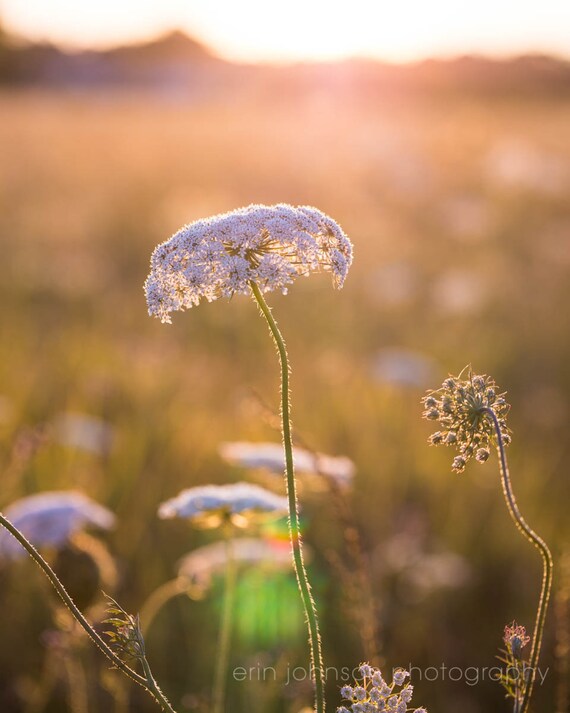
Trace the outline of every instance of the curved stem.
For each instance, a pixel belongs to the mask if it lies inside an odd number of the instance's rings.
[[[236,564],[234,556],[233,537],[233,528],[229,523],[225,529],[226,545],[226,559],[222,615],[217,647],[217,657],[212,697],[213,706],[213,713],[223,713],[228,675],[228,669],[230,645],[236,586]]]
[[[0,513],[0,522],[24,548],[47,577],[54,588],[74,617],[94,643],[113,665],[153,695],[164,710],[174,713],[169,703],[167,708],[163,703],[164,697],[160,692],[151,675],[151,679],[160,695],[154,690],[147,676],[141,676],[119,658],[91,625],[76,605],[53,570],[36,549],[16,527]]]
[[[324,686],[324,666],[322,656],[317,612],[304,563],[303,557],[294,469],[290,414],[289,378],[290,370],[285,343],[277,324],[258,286],[252,281],[250,285],[254,297],[268,325],[277,348],[281,369],[281,413],[283,442],[285,454],[285,470],[289,511],[289,531],[292,549],[294,566],[308,625],[309,639],[312,669],[315,685],[316,713],[325,713]]]
[[[189,582],[181,577],[177,577],[166,582],[153,591],[144,603],[140,611],[140,615],[142,631],[146,635],[150,628],[157,614],[167,602],[177,596],[187,593],[190,587]]]
[[[140,659],[145,674],[146,682],[146,688],[153,696],[159,704],[165,713],[176,713],[168,700],[159,687],[153,675],[145,655]]]
[[[484,408],[485,412],[489,415],[493,422],[497,438],[497,448],[500,461],[501,479],[504,496],[511,517],[520,531],[540,552],[543,564],[543,575],[542,584],[535,623],[529,664],[530,676],[524,688],[524,693],[519,713],[527,713],[536,677],[536,673],[541,646],[545,620],[552,588],[553,566],[552,556],[548,547],[542,538],[531,529],[524,519],[518,507],[512,488],[503,439],[497,416],[491,408]]]

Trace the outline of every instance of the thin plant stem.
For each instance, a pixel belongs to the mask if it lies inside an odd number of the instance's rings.
[[[513,492],[502,434],[498,419],[492,408],[484,408],[485,413],[489,415],[493,422],[497,437],[497,449],[500,461],[501,479],[504,496],[510,514],[517,527],[529,542],[533,544],[540,552],[543,564],[543,573],[542,584],[535,623],[529,665],[530,676],[524,688],[524,694],[519,709],[515,702],[515,713],[527,713],[536,677],[536,672],[541,648],[544,625],[552,587],[553,567],[552,556],[548,547],[542,538],[534,532],[526,522],[520,512]]]
[[[235,597],[237,569],[234,554],[233,527],[229,522],[225,528],[226,561],[225,568],[222,615],[217,647],[216,665],[212,697],[212,703],[213,713],[223,713],[226,695],[231,634],[235,604]]]
[[[170,703],[159,687],[153,675],[145,655],[140,659],[146,679],[146,688],[153,696],[157,701],[165,713],[175,713],[175,712]]]
[[[142,630],[145,635],[149,630],[156,616],[165,604],[175,597],[184,594],[188,593],[191,586],[188,580],[182,577],[177,577],[166,582],[160,586],[150,594],[140,610],[140,615]]]
[[[140,675],[120,659],[91,625],[78,608],[55,573],[43,557],[18,529],[0,513],[0,522],[24,548],[44,573],[73,616],[84,630],[93,642],[115,667],[144,688],[152,695],[163,709],[169,713],[175,713],[169,703],[156,684],[147,663],[145,669],[145,676]]]
[[[307,620],[312,670],[315,686],[315,697],[316,713],[325,713],[324,682],[324,667],[322,655],[317,612],[304,563],[303,556],[294,469],[290,411],[290,402],[289,383],[290,369],[285,342],[274,318],[257,284],[251,280],[250,285],[254,297],[268,325],[279,355],[281,371],[281,411],[283,443],[285,454],[285,471],[289,512],[289,530],[295,571]]]

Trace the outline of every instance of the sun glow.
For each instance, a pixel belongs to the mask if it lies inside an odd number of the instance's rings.
[[[217,53],[230,59],[245,61],[272,61],[327,60],[355,56],[370,56],[399,61],[431,55],[483,52],[498,54],[535,51],[568,53],[568,27],[570,23],[570,2],[525,0],[481,0],[477,3],[454,0],[400,0],[396,3],[379,0],[353,0],[349,3],[330,0],[289,0],[286,4],[261,0],[160,0],[100,0],[96,3],[78,3],[74,0],[0,0],[0,13],[7,27],[33,39],[47,39],[73,46],[104,46],[151,36],[175,28],[182,29],[213,47]]]

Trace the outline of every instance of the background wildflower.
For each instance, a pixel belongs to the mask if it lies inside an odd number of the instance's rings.
[[[262,469],[282,476],[285,469],[285,458],[282,444],[270,443],[226,442],[219,445],[219,453],[225,461],[233,465],[251,469]],[[293,447],[294,466],[297,474],[318,474],[335,480],[338,485],[347,487],[351,482],[355,473],[355,466],[352,460],[344,456],[336,457],[319,453],[315,453],[299,447]]]
[[[505,399],[505,394],[500,392],[492,378],[486,375],[474,375],[469,371],[467,378],[462,378],[463,372],[459,376],[445,379],[440,389],[429,392],[423,399],[424,410],[423,415],[427,420],[437,421],[441,428],[429,438],[430,445],[454,445],[460,452],[453,460],[452,469],[459,473],[463,471],[468,461],[474,457],[480,463],[486,462],[490,454],[490,448],[496,441],[495,425],[488,411],[492,411],[496,415],[504,444],[510,442],[510,436],[505,420],[510,408]]]
[[[358,673],[355,677],[355,685],[342,687],[340,693],[342,698],[350,703],[350,707],[344,706],[337,707],[337,713],[375,713],[379,711],[392,711],[396,713],[406,713],[413,694],[413,686],[405,683],[410,675],[408,671],[402,668],[394,668],[392,681],[389,685],[385,680],[380,670],[366,663],[362,663],[358,669]],[[426,713],[423,708],[414,709],[414,713]]]
[[[53,491],[29,496],[15,502],[4,511],[5,516],[35,547],[47,546],[60,547],[65,544],[74,533],[85,527],[91,526],[103,529],[111,529],[115,523],[115,517],[113,513],[81,493],[74,491]],[[0,530],[0,558],[15,559],[25,556],[25,550],[6,530]]]
[[[233,484],[200,486],[184,490],[177,496],[161,504],[158,511],[159,517],[166,519],[178,517],[188,519],[197,527],[211,528],[219,526],[225,522],[229,522],[238,527],[245,527],[252,522],[269,517],[280,517],[286,515],[288,511],[287,499],[256,485],[242,482]]]

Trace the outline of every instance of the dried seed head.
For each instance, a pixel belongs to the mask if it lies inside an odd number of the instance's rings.
[[[459,473],[463,471],[468,461],[473,457],[480,463],[486,462],[490,454],[490,446],[496,442],[495,428],[490,412],[496,416],[504,443],[508,444],[511,440],[506,423],[506,416],[510,408],[502,394],[498,394],[498,389],[494,381],[487,375],[473,375],[470,370],[466,378],[462,377],[465,370],[457,376],[445,379],[440,389],[430,392],[423,398],[424,410],[423,415],[425,419],[438,421],[442,428],[429,438],[429,443],[433,445],[443,444],[456,446],[460,454],[453,459],[452,469]]]

